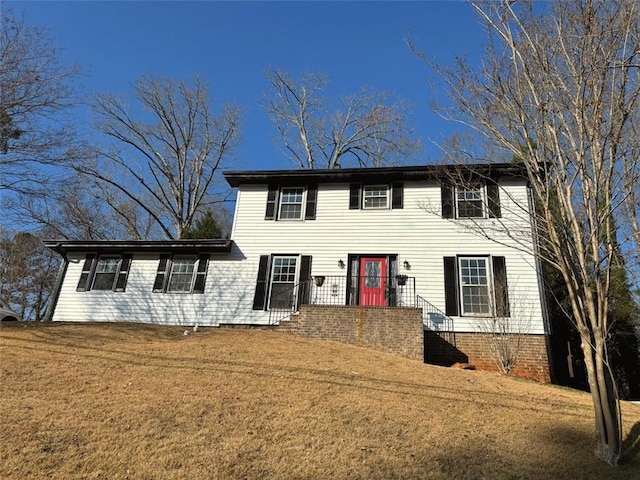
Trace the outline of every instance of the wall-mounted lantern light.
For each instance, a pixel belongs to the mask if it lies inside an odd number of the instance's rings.
[[[411,265],[410,264],[406,259],[403,263],[404,269],[409,270],[411,269]]]
[[[341,269],[345,268],[345,264],[343,260],[341,259],[338,260],[338,265]]]

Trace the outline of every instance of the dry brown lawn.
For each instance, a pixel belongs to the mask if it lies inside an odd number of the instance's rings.
[[[613,479],[640,479],[640,405],[623,403],[626,458],[618,468],[607,467],[594,458],[592,406],[586,393],[481,372],[450,370],[363,348],[307,339],[267,330],[206,329],[184,336],[184,328],[135,325],[18,325],[0,328],[0,478],[7,479],[246,479]]]

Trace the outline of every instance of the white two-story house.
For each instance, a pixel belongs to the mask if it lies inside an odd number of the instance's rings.
[[[49,241],[45,244],[63,255],[64,262],[50,311],[52,321],[79,322],[137,322],[176,325],[272,325],[288,321],[307,305],[365,309],[419,309],[424,335],[424,359],[443,364],[471,360],[479,364],[487,324],[506,318],[511,331],[527,338],[539,368],[533,377],[548,377],[544,304],[536,258],[532,255],[534,238],[529,214],[530,202],[525,174],[516,164],[497,164],[460,167],[433,166],[316,170],[228,171],[223,176],[238,191],[230,240],[120,241]]]

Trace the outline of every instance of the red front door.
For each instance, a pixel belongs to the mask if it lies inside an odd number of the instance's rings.
[[[373,306],[387,306],[387,301],[385,293],[386,287],[387,263],[386,258],[361,257],[360,260],[360,305]]]

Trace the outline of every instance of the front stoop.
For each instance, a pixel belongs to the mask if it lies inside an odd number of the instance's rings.
[[[280,332],[297,334],[299,331],[299,320],[296,318],[292,318],[288,320],[281,320],[278,325],[273,329]]]

